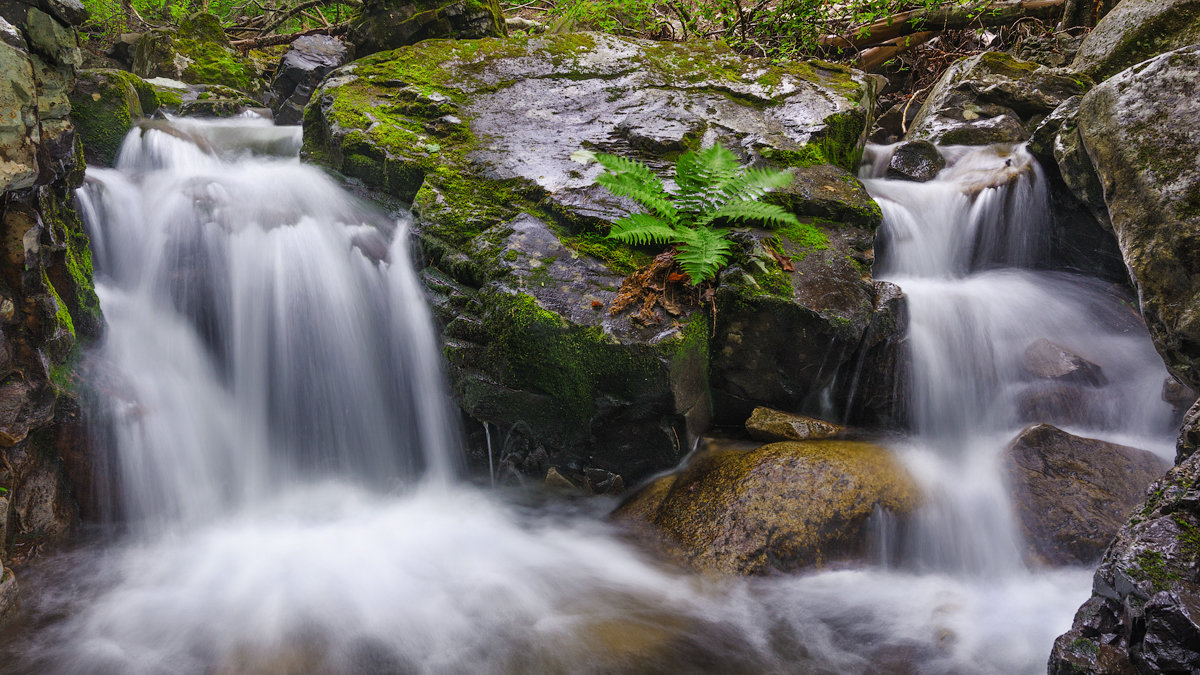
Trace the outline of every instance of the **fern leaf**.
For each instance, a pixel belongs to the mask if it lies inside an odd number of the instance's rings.
[[[694,213],[703,213],[717,207],[721,202],[721,195],[717,187],[742,173],[742,168],[734,154],[718,143],[706,149],[686,153],[677,160],[675,181],[679,188],[676,203],[680,211]]]
[[[652,243],[666,244],[675,241],[677,235],[676,230],[668,222],[649,214],[632,214],[612,222],[608,237],[627,243],[635,245],[644,245]]]
[[[722,219],[734,222],[759,222],[771,227],[778,227],[786,225],[798,225],[799,222],[795,216],[778,205],[755,201],[731,201],[722,206],[717,210],[701,219],[697,224],[706,225],[711,222]]]
[[[713,187],[720,196],[713,198],[714,210],[721,207],[727,203],[735,201],[750,201],[760,199],[771,190],[782,188],[790,184],[792,180],[792,174],[768,169],[747,169]]]
[[[662,181],[644,164],[635,160],[603,153],[597,153],[594,158],[608,171],[596,177],[596,183],[601,185],[617,196],[628,197],[640,203],[663,218],[673,222],[677,219],[677,211],[663,185]]]
[[[678,228],[678,248],[676,259],[680,266],[689,276],[693,285],[697,285],[714,278],[719,270],[728,264],[731,253],[731,245],[727,238],[728,230],[709,228]]]

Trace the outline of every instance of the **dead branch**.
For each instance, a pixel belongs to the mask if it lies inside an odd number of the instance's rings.
[[[302,36],[319,34],[333,36],[341,35],[347,32],[349,28],[349,21],[327,27],[323,27],[289,34],[272,35],[231,41],[230,45],[244,53],[249,50],[278,45],[287,44]]]
[[[293,6],[281,12],[272,20],[263,27],[263,32],[270,32],[275,30],[295,16],[303,13],[307,10],[324,5],[337,4],[343,4],[353,6],[362,6],[360,0],[309,0]]]
[[[939,31],[927,31],[893,39],[885,43],[864,50],[858,54],[858,68],[868,72],[873,72],[898,55],[930,40],[939,34]]]
[[[1053,19],[1057,17],[1065,0],[984,0],[967,5],[944,7],[934,9],[903,12],[872,23],[854,28],[842,35],[824,37],[819,42],[824,46],[847,49],[859,49],[883,44],[897,38],[922,32],[978,27],[1003,26],[1024,18]]]

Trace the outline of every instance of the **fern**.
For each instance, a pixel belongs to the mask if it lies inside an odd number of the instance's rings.
[[[676,260],[695,286],[710,280],[729,262],[732,252],[727,230],[712,226],[721,221],[733,223],[757,222],[776,227],[799,224],[795,216],[778,206],[759,201],[768,191],[788,186],[792,174],[768,169],[753,169],[742,166],[733,153],[719,144],[703,150],[685,153],[677,160],[674,179],[677,191],[670,193],[649,167],[639,161],[619,156],[580,150],[572,158],[585,164],[594,160],[606,169],[595,181],[615,195],[632,199],[643,205],[650,213],[636,213],[613,221],[608,237],[634,245],[673,243],[677,246]]]

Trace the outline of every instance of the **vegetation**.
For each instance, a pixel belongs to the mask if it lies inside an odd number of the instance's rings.
[[[707,149],[684,153],[677,161],[674,178],[677,191],[669,193],[660,179],[645,165],[635,160],[609,154],[580,151],[575,156],[585,163],[595,160],[607,170],[595,180],[615,195],[635,200],[648,209],[647,213],[634,213],[613,222],[608,237],[633,245],[672,244],[677,245],[676,260],[695,286],[712,279],[728,262],[731,252],[728,230],[714,226],[720,223],[759,222],[775,226],[799,226],[797,218],[779,206],[758,201],[770,190],[787,186],[792,178],[791,174],[768,169],[754,169],[741,166],[733,153],[717,143]]]

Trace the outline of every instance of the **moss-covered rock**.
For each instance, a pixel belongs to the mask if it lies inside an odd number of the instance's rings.
[[[162,30],[150,31],[139,38],[134,49],[132,72],[143,78],[163,77],[194,84],[222,85],[256,97],[262,94],[264,82],[252,63],[232,49],[216,16],[198,12],[185,20],[177,32]]]
[[[1103,188],[1103,197],[1123,256],[1136,287],[1142,311],[1154,343],[1173,375],[1195,389],[1200,383],[1200,261],[1195,252],[1200,249],[1200,117],[1200,100],[1195,75],[1200,67],[1200,46],[1193,46],[1158,56],[1107,80],[1084,97],[1078,115],[1078,134]]]
[[[1071,66],[1072,70],[1086,75],[1099,82],[1151,57],[1200,42],[1200,0],[1123,0],[1099,21],[1083,42]]]
[[[838,260],[813,269],[814,284],[829,265],[844,265],[870,296],[862,265],[869,266],[870,231],[881,219],[878,209],[849,172],[821,165],[829,157],[853,167],[870,123],[875,82],[861,73],[823,63],[797,63],[784,67],[738,57],[719,45],[657,44],[602,35],[581,34],[468,41],[432,40],[362,59],[329,74],[305,111],[304,155],[413,205],[429,269],[425,274],[443,322],[452,382],[467,415],[522,437],[509,462],[541,477],[547,462],[575,470],[592,466],[623,474],[626,482],[675,463],[709,422],[708,371],[711,318],[694,304],[669,299],[651,309],[657,320],[638,322],[629,311],[609,313],[624,276],[649,263],[658,249],[628,247],[606,239],[607,222],[633,207],[593,184],[600,167],[571,162],[572,153],[584,147],[634,156],[664,170],[680,152],[719,140],[749,160],[798,167],[797,189],[783,198],[796,212],[811,215],[782,245],[798,261],[809,248],[826,247]],[[754,266],[748,275],[790,296],[789,281],[776,259],[763,252],[772,265]],[[859,241],[856,261],[848,260],[849,250],[828,246],[831,237],[822,228]]]
[[[1031,62],[1021,61],[1003,52],[987,52],[959,60],[946,70],[926,99],[904,138],[908,140],[926,140],[943,145],[985,145],[995,143],[1018,143],[1028,139],[1034,123],[1072,96],[1082,94],[1090,83],[1084,78],[1071,77]]]
[[[858,558],[865,552],[868,519],[880,508],[904,517],[919,503],[919,491],[901,465],[888,451],[867,443],[825,440],[775,443],[750,450],[718,447],[703,450],[675,475],[655,480],[614,512],[613,520],[648,529],[664,539],[667,550],[695,567],[734,574],[760,574],[822,566]]]
[[[412,44],[429,39],[472,39],[507,36],[503,13],[497,0],[365,0],[359,16],[351,26],[351,37],[359,57]]]
[[[140,78],[128,72],[110,69],[80,70],[70,98],[73,110],[73,118],[84,146],[85,155],[90,162],[102,165],[112,164],[126,135],[137,120],[158,109],[157,95],[153,88]]]

